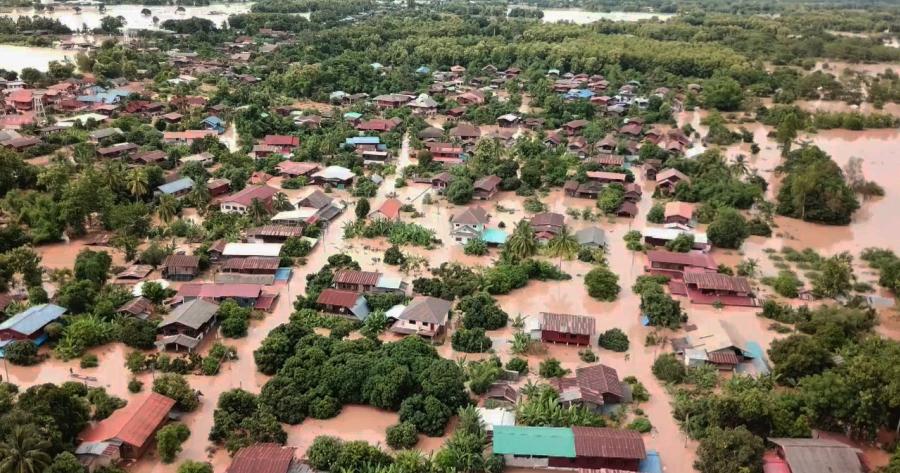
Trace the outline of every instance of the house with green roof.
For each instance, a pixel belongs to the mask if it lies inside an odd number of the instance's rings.
[[[642,437],[637,431],[606,428],[582,427],[539,427],[498,425],[493,427],[493,454],[502,455],[506,466],[539,469],[545,468],[562,469],[594,469],[607,468],[626,471],[639,471],[640,464],[647,456]]]

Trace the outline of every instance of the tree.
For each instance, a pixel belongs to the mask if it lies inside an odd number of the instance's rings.
[[[132,196],[139,199],[146,195],[148,191],[148,177],[146,172],[141,168],[135,168],[128,174],[127,181],[127,187]]]
[[[410,422],[401,422],[401,423],[388,427],[386,431],[386,439],[387,443],[392,449],[399,450],[412,448],[418,442],[418,438],[416,426]]]
[[[626,352],[629,347],[629,340],[626,334],[621,329],[613,328],[602,333],[598,338],[598,345],[603,348],[618,352]]]
[[[674,354],[666,353],[656,359],[652,367],[652,371],[655,376],[662,381],[669,383],[678,384],[684,381],[686,374],[686,369],[684,365]]]
[[[508,314],[498,306],[495,299],[485,292],[478,292],[478,293],[461,298],[456,306],[456,310],[462,313],[462,324],[466,329],[481,328],[487,330],[495,330],[506,326],[508,319]]]
[[[655,203],[650,210],[647,215],[647,221],[651,223],[662,224],[665,218],[665,209],[663,205],[659,203]]]
[[[161,195],[159,201],[157,208],[157,215],[161,221],[168,224],[172,221],[177,214],[178,210],[178,202],[173,196],[167,195]]]
[[[694,464],[695,468],[702,473],[762,473],[762,458],[765,448],[763,440],[752,433],[742,426],[732,429],[723,429],[716,427],[711,428],[700,442],[697,452],[697,459]]]
[[[469,329],[465,328],[461,328],[454,332],[451,338],[451,343],[453,350],[468,353],[484,353],[492,347],[492,342],[485,334],[485,330],[481,327]]]
[[[606,214],[612,214],[616,213],[624,201],[625,195],[625,191],[623,185],[615,183],[604,186],[598,195],[597,206]]]
[[[330,436],[317,436],[313,441],[308,450],[307,456],[310,466],[319,471],[331,471],[343,447],[343,443],[339,438]]]
[[[86,280],[101,285],[105,283],[112,263],[112,259],[107,252],[103,251],[96,252],[89,249],[82,249],[76,257],[74,265],[74,274],[77,280]]]
[[[47,473],[84,473],[85,469],[76,456],[70,452],[61,452],[63,453],[57,454],[50,466],[44,471]]]
[[[435,437],[443,435],[445,427],[451,416],[452,412],[449,407],[433,396],[424,396],[416,394],[403,401],[400,407],[399,414],[399,418],[401,422],[409,422],[415,425],[418,431],[423,433],[428,436]]]
[[[0,471],[11,473],[42,473],[52,462],[51,457],[47,452],[51,446],[50,442],[42,438],[35,428],[30,425],[15,425],[0,444]]]
[[[547,244],[547,254],[552,257],[556,257],[560,259],[572,259],[578,252],[579,248],[579,244],[576,238],[570,231],[568,226],[563,225],[559,233],[554,236]]]
[[[833,366],[832,353],[814,337],[802,334],[794,334],[786,338],[773,341],[768,352],[771,360],[775,366],[774,372],[779,381],[789,384],[795,384],[800,379],[807,376],[818,374]]]
[[[258,225],[264,222],[268,218],[269,214],[269,210],[261,200],[255,197],[251,202],[251,203],[247,211],[247,215],[254,223]]]
[[[743,90],[740,84],[735,80],[724,75],[720,75],[704,81],[703,96],[703,101],[706,108],[712,108],[724,111],[730,111],[737,110],[740,106],[743,100]]]
[[[363,197],[358,200],[355,207],[355,215],[358,220],[363,220],[367,217],[370,212],[370,204],[367,198]]]
[[[738,249],[749,235],[746,219],[737,210],[730,208],[723,208],[718,210],[716,216],[707,229],[707,234],[711,243],[717,247],[733,249]]]
[[[385,264],[394,265],[401,265],[405,261],[405,257],[397,245],[391,245],[385,252],[383,260]]]
[[[506,260],[516,262],[534,255],[537,251],[538,245],[533,229],[529,221],[523,219],[518,222],[512,234],[504,246],[503,253]]]
[[[217,314],[220,324],[223,336],[231,338],[238,338],[246,336],[251,312],[251,309],[242,307],[232,300],[227,300],[220,305]]]
[[[190,431],[187,426],[179,422],[174,422],[163,427],[156,432],[157,446],[157,450],[163,463],[171,463],[181,451],[183,442],[190,436]]]
[[[540,363],[539,368],[539,373],[541,377],[548,378],[559,378],[564,376],[569,373],[569,370],[562,368],[560,361],[554,358],[548,358]]]
[[[472,199],[474,192],[474,187],[472,181],[467,178],[455,178],[448,187],[446,193],[448,200],[455,205],[463,205],[469,203]]]
[[[584,278],[588,293],[593,298],[604,301],[612,301],[616,299],[620,290],[618,283],[618,276],[606,266],[598,265],[589,271]]]
[[[777,196],[776,212],[781,215],[813,222],[835,225],[848,225],[853,214],[860,206],[853,191],[846,183],[841,169],[824,151],[814,146],[805,146],[789,153],[785,162],[780,169],[786,172]]]
[[[821,262],[819,273],[812,279],[813,292],[816,297],[825,298],[834,298],[847,295],[852,287],[853,274],[851,264],[852,256],[846,254],[835,255]]]
[[[157,393],[168,397],[176,401],[175,407],[182,411],[189,412],[195,410],[199,405],[199,400],[197,392],[191,388],[188,382],[182,375],[174,373],[166,373],[161,375],[154,380],[152,390]]]
[[[15,340],[8,344],[4,350],[5,358],[11,363],[15,365],[26,366],[33,365],[41,361],[42,358],[38,355],[38,347],[31,340]]]
[[[686,318],[682,309],[679,301],[674,300],[670,295],[665,292],[659,284],[653,284],[641,291],[641,311],[648,317],[650,325],[659,327],[674,328],[678,328],[684,320]]]
[[[488,253],[488,247],[484,240],[480,238],[473,238],[468,241],[464,246],[464,254],[469,255],[478,256],[482,256]]]

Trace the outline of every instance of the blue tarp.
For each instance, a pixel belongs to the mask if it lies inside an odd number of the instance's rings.
[[[641,315],[640,319],[643,326],[648,326],[650,325],[650,321],[648,316],[644,315]]]
[[[358,136],[345,139],[345,144],[351,146],[364,145],[362,144],[375,145],[380,144],[380,138],[376,136]]]
[[[276,281],[287,281],[291,279],[292,273],[292,268],[284,267],[276,269],[275,278]]]
[[[654,450],[647,450],[647,457],[643,460],[641,462],[639,466],[639,473],[662,473],[662,469],[661,460],[658,453]]]
[[[421,66],[415,71],[419,74],[426,74],[430,73],[430,68],[429,68],[426,66]]]
[[[565,97],[568,99],[589,99],[595,95],[594,92],[588,89],[571,89],[566,93]]]
[[[754,341],[747,341],[747,347],[748,355],[752,356],[751,362],[757,374],[764,375],[769,373],[770,369],[765,357],[765,353],[761,345]]]

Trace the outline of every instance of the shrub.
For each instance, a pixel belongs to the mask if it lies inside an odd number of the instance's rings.
[[[99,366],[99,361],[98,357],[94,354],[86,354],[81,358],[80,363],[80,368],[93,368]]]
[[[199,405],[199,401],[197,393],[193,390],[185,378],[179,374],[171,373],[165,373],[154,380],[152,391],[171,398],[176,401],[176,408],[183,411],[188,412],[195,410]]]
[[[518,357],[511,358],[506,364],[505,367],[508,370],[517,372],[521,375],[526,375],[529,370],[528,364],[526,360]]]
[[[660,356],[653,364],[652,371],[655,376],[662,381],[677,384],[683,382],[686,376],[686,369],[683,363],[673,354],[668,353]]]
[[[596,362],[598,359],[595,353],[591,349],[588,348],[578,351],[579,357],[583,362],[590,363]]]
[[[313,441],[307,452],[307,456],[310,466],[319,471],[327,471],[331,470],[342,450],[343,445],[341,440],[335,437],[329,436],[318,436]]]
[[[38,348],[34,343],[29,340],[17,340],[12,342],[5,347],[5,356],[8,361],[14,365],[27,366],[36,364],[42,360],[38,353]]]
[[[452,348],[456,351],[468,353],[482,353],[488,351],[492,346],[491,340],[486,336],[484,328],[473,328],[471,329],[461,328],[453,334],[451,341]]]
[[[652,425],[648,419],[644,417],[637,417],[625,427],[628,429],[637,431],[641,433],[649,433],[652,429]]]
[[[393,265],[401,265],[405,261],[405,257],[397,245],[393,245],[385,251],[383,260],[386,264]]]
[[[598,345],[603,348],[617,352],[626,352],[629,348],[629,340],[626,334],[618,328],[613,328],[602,333],[598,338]]]
[[[128,390],[132,393],[136,393],[140,392],[143,388],[143,382],[136,378],[131,378],[128,384]]]
[[[469,241],[464,247],[464,253],[467,255],[482,256],[488,253],[488,249],[487,244],[481,238],[476,238]]]
[[[410,422],[414,424],[419,432],[421,432],[428,436],[435,437],[443,435],[445,427],[452,414],[451,410],[437,398],[433,396],[425,396],[418,394],[405,399],[401,404],[399,412],[399,418],[401,422]]]
[[[213,468],[211,464],[207,462],[202,462],[190,460],[187,460],[178,467],[177,473],[213,473]]]
[[[539,368],[539,373],[541,377],[548,378],[559,378],[564,376],[570,372],[569,370],[562,368],[560,361],[554,358],[549,358],[540,363]]]
[[[659,203],[655,203],[650,210],[647,215],[647,221],[651,223],[660,224],[664,223],[665,214],[665,210],[663,205]]]
[[[388,445],[393,449],[398,450],[409,449],[416,445],[418,441],[418,433],[415,425],[410,422],[401,422],[401,423],[388,427],[386,431],[386,440]]]

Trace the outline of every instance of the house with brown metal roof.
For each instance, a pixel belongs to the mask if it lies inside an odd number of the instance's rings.
[[[274,275],[279,267],[280,258],[276,257],[254,256],[248,257],[230,257],[224,262],[221,268],[222,272],[230,273],[251,274],[263,274]]]
[[[641,434],[635,431],[606,428],[586,427],[548,427],[508,426],[498,425],[493,428],[492,445],[493,453],[504,457],[506,466],[536,469],[566,469],[570,470],[591,468],[603,471],[639,471],[640,463],[647,455]]]
[[[174,254],[166,257],[163,263],[162,274],[165,279],[180,281],[187,281],[196,277],[199,273],[200,258],[198,256],[181,254]]]
[[[615,369],[602,364],[594,365],[577,369],[574,376],[565,377],[552,380],[550,383],[559,394],[559,400],[564,405],[580,405],[596,411],[602,410],[611,406],[620,404],[630,398],[622,384]]]
[[[220,211],[224,213],[238,213],[242,214],[246,213],[254,201],[259,201],[267,210],[271,211],[273,197],[278,192],[277,189],[264,185],[248,186],[233,195],[220,198]]]
[[[666,203],[664,213],[664,223],[668,224],[673,223],[688,226],[693,226],[693,216],[695,208],[692,203],[675,201]]]
[[[536,214],[531,218],[530,222],[536,238],[539,240],[549,240],[561,232],[564,225],[565,218],[562,214],[551,212],[544,212]]]
[[[589,123],[587,120],[577,119],[568,122],[562,125],[562,129],[567,136],[571,136],[580,135],[583,130]]]
[[[139,318],[139,319],[146,320],[153,313],[153,303],[148,299],[142,296],[140,296],[132,299],[121,306],[117,309],[116,313],[121,315]]]
[[[589,316],[569,314],[551,313],[541,312],[539,322],[540,339],[545,342],[572,344],[579,345],[589,345],[591,336],[594,334],[596,324],[595,319]]]
[[[365,320],[369,314],[369,310],[367,302],[362,293],[354,291],[326,288],[318,296],[316,302],[325,312],[346,317],[354,317],[360,320]]]
[[[115,456],[125,459],[138,459],[150,446],[154,444],[156,431],[165,424],[172,409],[175,405],[175,400],[157,393],[153,392],[139,399],[131,400],[125,407],[115,410],[110,416],[88,428],[79,435],[82,445],[107,443],[100,451],[102,452],[109,448],[109,456]]]
[[[258,443],[238,449],[225,473],[304,473],[303,466],[295,456],[295,447],[285,446],[274,443]]]
[[[680,182],[690,183],[690,178],[679,170],[672,168],[668,168],[658,172],[656,175],[656,187],[663,193],[668,194],[672,193]]]
[[[680,279],[686,270],[693,268],[715,272],[718,266],[712,256],[706,253],[695,251],[687,252],[683,253],[660,250],[651,250],[646,252],[648,263],[644,271],[652,274],[668,276],[672,278]]]
[[[862,452],[858,449],[835,440],[804,438],[771,438],[767,440],[776,446],[775,458],[764,458],[764,471],[769,471],[793,473],[824,473],[828,472],[853,473],[859,473],[866,471],[861,461]],[[780,464],[786,464],[788,468],[782,468]]]
[[[426,145],[434,161],[446,164],[461,164],[463,160],[464,149],[460,146],[449,143],[435,142],[431,142]]]
[[[196,339],[195,347],[210,330],[216,321],[216,315],[219,309],[218,304],[201,299],[194,299],[177,306],[168,314],[164,318],[157,329],[159,334],[163,336],[163,341],[168,337],[179,335]],[[165,348],[168,343],[164,343],[161,347]]]
[[[303,227],[292,225],[265,225],[249,229],[245,232],[245,236],[248,243],[283,243],[290,238],[303,237]]]
[[[427,337],[433,337],[442,333],[447,323],[452,305],[450,301],[429,296],[417,296],[410,303],[399,315],[396,323],[392,326],[391,330],[396,333],[407,334],[415,334]]]
[[[475,181],[473,186],[474,190],[473,197],[482,200],[487,200],[493,197],[499,190],[499,186],[502,180],[501,178],[495,175],[488,175],[490,176],[485,176]]]
[[[751,286],[747,278],[729,275],[703,269],[687,269],[683,274],[682,281],[689,298],[693,303],[708,304],[719,303],[730,306],[746,306],[750,307],[758,305]]]

